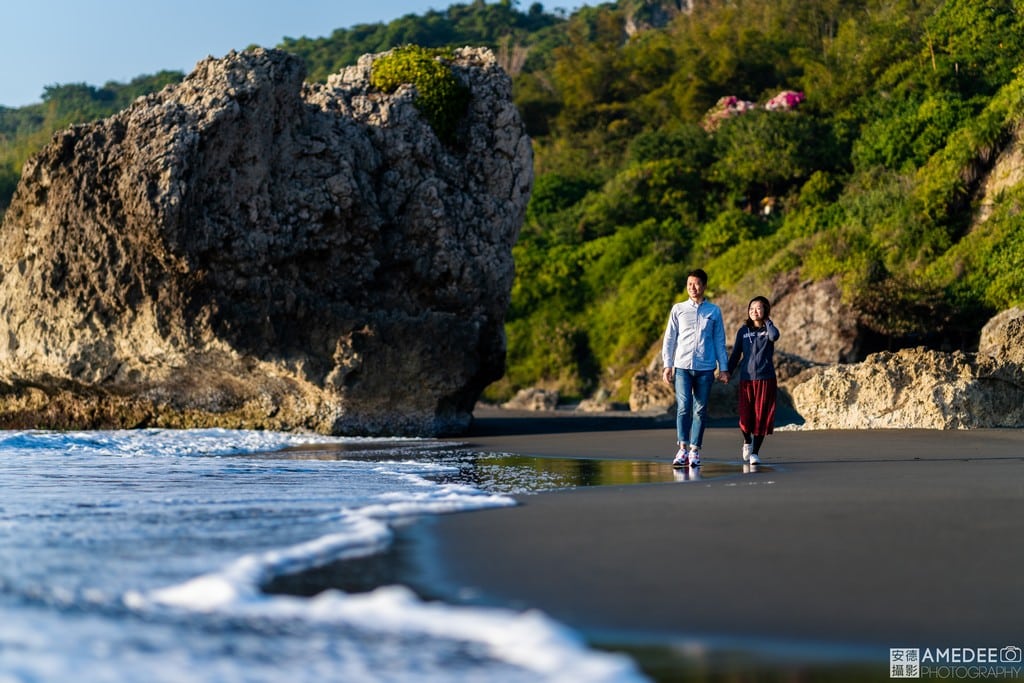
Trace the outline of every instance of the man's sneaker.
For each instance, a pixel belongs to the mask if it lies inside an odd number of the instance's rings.
[[[744,444],[742,448],[742,458],[743,462],[747,462],[749,460],[752,450],[752,444]]]
[[[700,455],[698,449],[691,449],[688,458],[688,462],[690,467],[699,467],[701,463]]]
[[[672,466],[675,468],[681,468],[687,466],[687,452],[685,448],[680,448],[675,456],[674,460],[672,462]]]
[[[749,456],[749,463],[752,465],[756,465],[760,464],[760,460],[758,455],[755,453],[751,453]]]

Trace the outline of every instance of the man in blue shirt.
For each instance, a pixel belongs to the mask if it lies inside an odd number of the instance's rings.
[[[724,325],[720,308],[704,299],[708,276],[701,268],[688,273],[686,285],[689,299],[672,306],[663,342],[662,357],[664,367],[663,378],[667,383],[674,384],[677,407],[676,419],[678,450],[672,464],[676,467],[700,466],[700,452],[705,425],[707,405],[717,366],[720,380],[728,383],[729,378]]]

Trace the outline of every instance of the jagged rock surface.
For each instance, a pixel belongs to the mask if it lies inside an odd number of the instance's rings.
[[[772,303],[771,317],[783,334],[775,345],[777,350],[813,363],[853,362],[861,359],[864,331],[858,322],[859,312],[843,301],[839,286],[835,279],[808,281],[800,279],[797,270],[780,276],[773,284],[770,291],[755,291],[744,297],[729,293],[714,300],[722,309],[727,335],[727,345],[732,345],[736,332],[747,318],[747,305],[751,297],[759,295],[766,296]]]
[[[502,408],[514,410],[542,411],[547,410],[553,410],[558,407],[559,395],[557,391],[548,390],[537,388],[527,388],[521,390],[510,400],[502,404]]]
[[[1017,309],[997,316],[985,328],[981,350],[976,354],[939,352],[922,348],[874,354],[861,363],[812,369],[801,375],[789,390],[797,410],[804,419],[806,428],[823,429],[908,428],[958,429],[1024,426],[1024,368],[1020,357],[1024,342],[1024,311]]]
[[[283,52],[255,50],[202,61],[183,82],[143,98],[108,120],[63,130],[27,164],[0,233],[0,426],[54,427],[216,426],[308,430],[338,434],[443,434],[463,430],[482,388],[503,374],[505,350],[503,326],[513,274],[511,250],[523,218],[532,182],[532,149],[511,98],[511,83],[488,50],[457,50],[453,70],[473,94],[454,146],[441,143],[416,108],[411,85],[387,95],[370,87],[371,56],[331,77],[326,85],[305,85],[303,62]]]
[[[1019,365],[1024,367],[1024,309],[1018,307],[1005,310],[990,319],[982,329],[979,342],[978,354],[991,357]]]

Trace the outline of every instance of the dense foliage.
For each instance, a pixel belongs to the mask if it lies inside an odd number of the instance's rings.
[[[416,88],[415,105],[431,125],[438,138],[449,143],[453,142],[459,121],[464,117],[470,98],[469,89],[456,78],[448,63],[451,58],[450,50],[425,48],[408,44],[395,49],[374,62],[370,80],[373,87],[383,92],[392,93],[404,84],[410,84]]]
[[[804,279],[837,278],[867,327],[896,345],[937,340],[968,346],[991,311],[1024,302],[1020,188],[984,199],[993,205],[990,218],[977,223],[979,182],[1024,119],[1024,3],[1019,0],[709,0],[655,28],[627,34],[639,11],[653,4],[620,1],[572,15],[545,71],[517,81],[522,108],[535,101],[534,82],[546,82],[559,101],[542,126],[534,126],[538,177],[526,227],[516,248],[517,277],[508,327],[511,369],[490,395],[504,397],[523,385],[542,384],[582,397],[602,385],[624,401],[629,379],[659,339],[670,302],[682,296],[682,274],[699,265],[712,274],[711,290],[736,292],[741,298],[768,291],[774,277],[796,271]],[[793,93],[792,106],[774,106],[781,96]],[[667,15],[676,3],[662,2]]]
[[[479,44],[491,47],[514,79],[515,97],[536,147],[536,183],[516,253],[517,272],[508,323],[509,371],[489,392],[496,399],[527,385],[543,385],[580,397],[603,385],[624,399],[629,377],[659,338],[669,305],[680,297],[682,274],[699,265],[711,273],[711,292],[765,293],[776,276],[796,272],[804,279],[835,278],[872,330],[899,343],[943,334],[969,345],[981,321],[995,310],[1024,303],[1024,184],[1010,185],[996,195],[982,197],[980,183],[1024,119],[1024,0],[618,0],[565,15],[533,3],[523,12],[514,0],[478,1],[391,22],[337,30],[325,39],[285,39],[282,47],[305,57],[311,79],[319,80],[362,55],[412,44],[432,48]],[[58,126],[117,110],[122,85],[98,89],[74,85],[48,89],[41,105],[15,110],[0,109],[0,207],[9,195],[22,160]],[[158,86],[159,76],[137,82],[135,88]]]
[[[346,65],[355,64],[360,56],[387,51],[397,46],[412,45],[428,48],[486,45],[495,48],[528,41],[535,42],[544,30],[562,24],[562,20],[545,12],[541,3],[533,3],[525,13],[518,11],[510,0],[488,4],[481,0],[466,4],[453,4],[444,11],[431,10],[422,15],[408,15],[389,23],[363,24],[348,28],[338,28],[327,38],[285,38],[279,48],[302,56],[306,62],[309,80],[325,81],[328,76]]]

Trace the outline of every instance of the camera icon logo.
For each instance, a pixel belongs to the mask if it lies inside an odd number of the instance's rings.
[[[1014,646],[1005,646],[1000,651],[1000,658],[1002,662],[1011,663],[1020,663],[1022,660],[1022,651],[1020,647]]]

